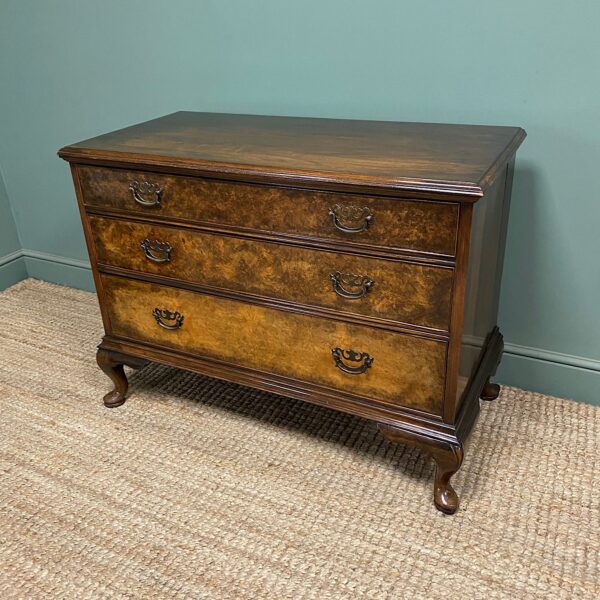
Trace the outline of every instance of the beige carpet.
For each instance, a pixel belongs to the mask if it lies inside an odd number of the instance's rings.
[[[461,471],[453,480],[463,502],[454,517],[443,516],[432,507],[432,464],[420,452],[384,442],[371,423],[321,408],[159,366],[150,366],[133,376],[133,394],[125,406],[109,411],[100,400],[111,384],[95,365],[94,352],[102,331],[95,295],[28,279],[0,295],[0,598],[192,598],[389,599],[598,598],[600,593],[600,408],[505,388],[497,401],[484,406]]]

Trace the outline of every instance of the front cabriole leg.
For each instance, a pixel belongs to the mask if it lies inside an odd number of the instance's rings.
[[[415,446],[429,453],[433,458],[436,464],[434,484],[434,502],[437,509],[447,514],[455,513],[459,505],[458,495],[450,483],[450,479],[459,469],[462,463],[464,455],[464,449],[462,443],[458,441],[449,441],[430,438],[417,433],[413,433],[390,425],[377,424],[385,438],[393,442]]]
[[[96,355],[96,359],[99,366],[102,370],[112,381],[114,385],[114,389],[105,395],[103,399],[104,405],[109,408],[121,406],[125,402],[128,389],[128,383],[127,378],[124,372],[124,362],[120,360],[116,354],[101,348],[99,348]]]
[[[462,463],[464,455],[464,450],[462,444],[448,444],[437,447],[432,447],[429,451],[432,455],[436,463],[436,467],[434,485],[434,502],[436,507],[441,511],[447,514],[454,514],[458,508],[459,504],[459,499],[456,492],[450,483],[450,479],[458,470]]]
[[[96,356],[98,365],[102,370],[112,381],[115,387],[112,391],[105,395],[103,400],[106,407],[111,408],[121,406],[126,400],[128,388],[128,381],[124,371],[124,364],[136,369],[142,367],[148,362],[145,360],[128,356],[99,347]]]

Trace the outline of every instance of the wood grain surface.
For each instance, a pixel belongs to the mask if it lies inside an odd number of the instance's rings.
[[[149,223],[91,216],[89,220],[99,263],[139,272],[164,276],[191,283],[333,309],[337,311],[421,326],[443,331],[448,331],[453,268],[400,261],[380,260],[353,255],[323,251],[195,231]],[[362,298],[348,299],[335,292],[331,276],[336,273],[368,276],[373,283],[369,288],[340,286],[351,291],[365,293]],[[141,243],[145,240],[170,244],[169,261],[157,263],[147,257]],[[157,257],[164,260],[166,255],[161,254]]]
[[[402,189],[444,190],[448,192],[481,197],[498,170],[516,150],[526,135],[521,128],[472,125],[457,125],[241,115],[189,112],[178,112],[163,117],[75,144],[61,150],[60,155],[70,160],[103,159],[152,165],[185,166],[201,170],[213,167],[222,173],[233,172],[243,175],[279,174],[280,178],[365,184],[369,183]]]
[[[310,316],[275,310],[227,299],[106,275],[102,278],[111,325],[111,334],[223,360],[230,363],[296,378],[328,386],[395,405],[402,405],[438,414],[441,408],[445,370],[446,343],[438,341]],[[348,375],[337,368],[332,356],[332,349],[338,347],[367,353],[374,359],[372,367],[361,375]],[[180,329],[168,331],[160,327],[152,313],[155,308],[179,312],[184,319]]]
[[[128,170],[80,167],[79,174],[85,206],[101,209],[116,209],[157,219],[179,218],[186,221],[211,225],[226,225],[239,229],[270,233],[279,233],[341,241],[347,244],[358,244],[449,256],[455,253],[458,212],[458,204],[404,200],[348,194],[340,194],[222,182],[200,178],[182,177]],[[330,210],[336,206],[360,209],[367,208],[372,216],[368,229],[358,233],[344,233],[334,225]],[[151,207],[142,206],[134,200],[130,187],[133,181],[157,184],[162,190],[160,205]],[[357,226],[361,224],[361,218],[346,224]]]

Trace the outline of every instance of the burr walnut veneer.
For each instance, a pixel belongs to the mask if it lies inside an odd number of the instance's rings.
[[[70,162],[106,333],[97,352],[98,363],[115,385],[103,400],[108,408],[124,404],[128,386],[123,366],[140,367],[148,361],[156,361],[331,407],[374,420],[388,439],[421,447],[435,458],[434,502],[445,513],[455,513],[459,499],[449,480],[462,464],[465,440],[479,411],[479,399],[495,399],[500,389],[489,381],[499,363],[503,346],[496,319],[514,156],[526,133],[518,128],[273,117],[181,112],[63,148],[58,154]]]

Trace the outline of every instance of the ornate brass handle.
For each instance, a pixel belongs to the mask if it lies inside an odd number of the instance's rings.
[[[158,240],[150,240],[148,237],[141,241],[141,247],[143,248],[145,255],[148,259],[156,263],[161,263],[170,262],[172,249],[171,245],[167,242],[162,242]]]
[[[153,183],[146,181],[139,182],[137,181],[132,181],[129,187],[135,201],[139,204],[145,207],[151,207],[160,206],[163,190],[157,183]]]
[[[372,279],[366,275],[358,275],[351,273],[343,273],[336,271],[330,275],[334,292],[340,296],[347,299],[358,299],[364,297],[368,292],[374,283]],[[346,288],[354,288],[354,291],[349,289]]]
[[[176,311],[174,312],[164,309],[154,308],[152,313],[158,325],[168,330],[175,330],[181,328],[185,317],[180,313]]]
[[[334,226],[342,232],[351,234],[355,233],[359,233],[368,229],[369,225],[373,218],[373,214],[367,206],[361,207],[350,205],[343,205],[337,204],[329,209],[329,214],[332,218]]]
[[[359,353],[351,349],[345,350],[338,347],[332,349],[332,353],[336,367],[344,372],[352,375],[356,375],[364,373],[371,367],[374,360],[368,353],[364,352]],[[345,363],[344,360],[352,362],[360,363],[359,366],[350,366]]]

